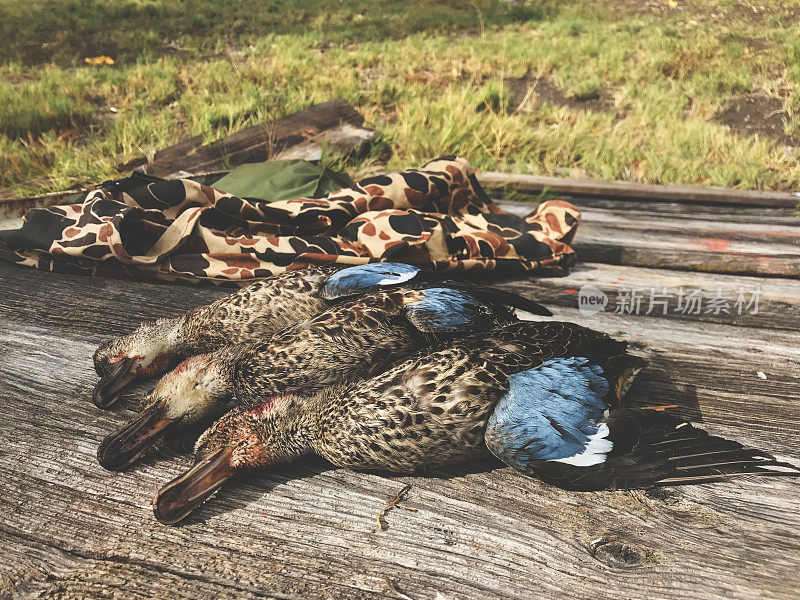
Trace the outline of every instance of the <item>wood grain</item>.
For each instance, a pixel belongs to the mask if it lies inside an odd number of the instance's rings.
[[[800,217],[787,215],[782,211],[762,210],[762,216],[742,215],[735,219],[725,219],[713,214],[692,211],[667,213],[640,209],[602,208],[579,205],[583,214],[574,246],[581,261],[634,266],[744,275],[800,278]],[[531,211],[527,203],[501,202],[500,206],[507,211],[522,216]]]
[[[548,176],[505,173],[486,171],[477,175],[479,182],[488,189],[508,188],[528,192],[540,192],[548,190],[554,193],[580,197],[584,196],[593,197],[623,199],[635,199],[644,203],[651,201],[671,201],[689,204],[711,204],[733,206],[757,206],[773,208],[795,208],[800,200],[800,196],[787,192],[762,191],[725,188],[716,186],[648,184],[626,181],[608,181],[583,178],[568,178]]]
[[[321,461],[311,461],[226,488],[183,527],[167,528],[154,522],[148,505],[153,491],[189,463],[163,451],[132,473],[106,473],[95,464],[94,451],[102,435],[131,414],[127,412],[99,413],[89,403],[87,391],[94,379],[88,360],[96,339],[50,328],[31,328],[3,320],[0,342],[5,349],[0,368],[6,417],[0,430],[8,450],[0,456],[2,532],[26,559],[6,561],[10,591],[34,590],[44,596],[79,597],[90,592],[125,598],[130,585],[145,590],[168,597],[195,597],[202,592],[226,596],[265,594],[280,597],[385,598],[385,577],[413,598],[432,598],[437,591],[459,598],[545,598],[566,590],[569,597],[792,597],[800,541],[792,534],[800,524],[795,505],[800,486],[794,481],[749,481],[655,492],[571,494],[548,487],[489,461],[414,477],[399,478],[327,468]],[[798,460],[798,450],[787,447],[786,436],[797,432],[797,408],[791,422],[779,418],[789,399],[755,390],[747,402],[738,402],[743,382],[725,373],[702,380],[706,388],[676,385],[671,401],[690,404],[697,399],[705,412],[716,406],[705,426]],[[674,322],[664,321],[664,330],[652,340],[666,369],[694,361],[706,351],[716,359],[706,368],[712,372],[732,361],[734,374],[753,354],[726,349],[718,326],[692,340],[699,346],[693,355],[676,356],[675,343],[662,343]],[[769,373],[778,393],[797,388],[797,352],[784,339],[772,349],[794,361]],[[380,533],[374,517],[403,483],[411,483],[410,512],[395,510],[388,517],[389,531]],[[754,420],[771,432],[764,435],[750,426]],[[614,318],[599,328],[615,331]],[[688,327],[669,336],[686,338]],[[765,343],[758,334],[746,341]]]
[[[792,279],[728,275],[709,273],[579,262],[567,275],[560,277],[541,277],[491,282],[499,287],[522,294],[552,307],[578,308],[579,294],[582,287],[592,285],[608,296],[607,312],[630,312],[645,317],[653,316],[705,323],[715,323],[792,331],[800,331],[800,281]],[[691,293],[697,293],[704,299],[699,313],[689,310],[686,304],[686,296]],[[721,298],[728,304],[715,308],[708,300],[717,297]],[[631,298],[638,302],[639,311],[631,310]],[[758,307],[747,305],[758,295]],[[740,291],[745,302],[737,308]],[[664,305],[658,301],[666,302],[666,315]],[[679,310],[679,296],[682,304]]]
[[[747,478],[734,482],[642,492],[569,493],[542,484],[488,459],[408,477],[335,469],[318,459],[232,482],[181,527],[164,527],[154,520],[150,507],[152,493],[191,462],[166,445],[149,454],[136,469],[116,474],[101,470],[94,455],[103,436],[132,416],[138,398],[153,384],[145,383],[128,393],[114,411],[97,411],[88,397],[96,379],[90,358],[99,341],[133,328],[141,319],[172,315],[225,294],[230,290],[58,275],[0,263],[0,482],[0,542],[6,554],[0,564],[0,598],[248,598],[252,597],[362,599],[399,597],[393,588],[415,600],[502,598],[794,598],[800,582],[800,480]],[[679,411],[711,431],[769,451],[786,460],[800,461],[800,351],[796,320],[800,304],[799,281],[775,277],[750,277],[581,262],[568,277],[513,279],[500,285],[553,305],[556,318],[572,320],[627,340],[651,362],[632,390],[634,403],[679,404]],[[572,290],[589,283],[613,294],[615,285],[720,288],[763,286],[759,315],[728,316],[580,314]],[[379,531],[376,515],[406,482],[412,486],[406,505],[418,511],[392,510],[387,516],[388,531]]]
[[[195,138],[183,142],[174,147],[164,149],[155,155],[152,162],[140,168],[147,173],[166,178],[179,177],[251,162],[265,161],[294,146],[330,142],[352,148],[370,137],[362,127],[364,118],[344,99],[336,99],[315,105],[303,111],[266,123],[245,128],[222,139],[205,145],[198,145],[202,140]],[[341,134],[330,139],[321,134],[329,130],[336,130]],[[120,166],[120,171],[136,167],[135,162]],[[341,131],[342,124],[347,124],[351,128]]]

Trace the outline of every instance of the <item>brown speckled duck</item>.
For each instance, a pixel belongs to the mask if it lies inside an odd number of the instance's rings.
[[[434,286],[412,288],[402,287],[370,292],[356,298],[339,303],[309,320],[290,327],[266,341],[226,347],[213,353],[190,357],[162,378],[144,400],[144,410],[128,424],[105,438],[98,450],[98,460],[106,469],[119,470],[128,465],[144,450],[172,427],[206,423],[237,405],[256,406],[266,398],[293,393],[313,394],[327,387],[370,376],[407,357],[419,349],[477,331],[488,331],[501,324],[516,321],[514,314],[506,305],[508,295],[489,288],[478,288],[469,292],[439,283]],[[329,278],[328,284],[343,285],[353,273],[339,272],[343,277],[336,280]],[[513,296],[512,303],[525,305],[520,297]],[[326,286],[322,290],[325,294],[338,293]]]
[[[431,271],[402,263],[375,263],[341,269],[336,266],[322,266],[290,271],[265,280],[259,280],[236,292],[209,305],[197,307],[178,317],[144,323],[131,333],[106,342],[97,349],[94,356],[95,369],[101,378],[93,392],[93,402],[103,409],[114,403],[124,387],[136,379],[161,375],[189,356],[211,352],[228,345],[267,339],[285,328],[314,316],[338,301],[371,291],[403,285],[407,287],[428,286],[437,282],[479,293],[488,289],[474,284],[447,279]],[[515,295],[494,290],[493,297],[504,294],[508,305],[540,315],[550,315],[549,311],[540,305]]]
[[[228,344],[243,343],[256,337],[266,338],[327,308],[328,303],[316,294],[319,287],[330,275],[336,272],[336,267],[325,266],[290,271],[271,278],[257,281],[211,304],[194,308],[178,317],[143,323],[132,333],[104,342],[94,354],[95,369],[101,378],[94,390],[93,401],[98,407],[105,408],[114,403],[124,387],[136,379],[164,374],[178,362],[189,356],[212,351]]]
[[[195,467],[162,488],[153,501],[156,519],[169,525],[185,518],[236,472],[261,470],[314,453],[341,467],[388,470],[403,473],[460,462],[489,452],[523,473],[568,490],[618,489],[717,481],[742,474],[797,475],[800,470],[765,453],[707,433],[664,412],[620,408],[620,401],[643,362],[625,352],[625,343],[576,325],[562,322],[510,323],[490,334],[459,339],[446,348],[428,350],[368,380],[327,389],[303,401],[291,395],[268,396],[259,406],[236,408],[218,421],[197,441]]]

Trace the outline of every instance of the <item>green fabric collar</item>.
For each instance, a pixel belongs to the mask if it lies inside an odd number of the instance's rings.
[[[244,164],[235,168],[212,185],[213,188],[244,198],[253,198],[271,202],[299,198],[319,197],[343,188],[352,186],[353,182],[346,174],[333,171],[326,167],[317,165],[303,160],[280,160],[276,161]]]

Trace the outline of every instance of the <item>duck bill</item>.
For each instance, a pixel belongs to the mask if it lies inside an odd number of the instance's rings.
[[[130,371],[137,360],[131,358],[125,358],[112,365],[111,370],[104,374],[96,385],[93,391],[92,398],[93,403],[99,408],[107,408],[116,402],[122,390],[132,381],[137,377]]]
[[[216,492],[235,472],[231,461],[232,449],[228,448],[223,448],[197,462],[191,469],[166,485],[157,493],[153,501],[153,509],[155,517],[159,522],[169,525],[177,523],[187,517]]]
[[[125,426],[105,438],[101,443],[98,449],[97,457],[101,466],[108,470],[115,471],[121,470],[128,466],[143,452],[161,438],[169,427],[178,420],[166,416],[166,404],[164,400],[159,400],[141,412]]]

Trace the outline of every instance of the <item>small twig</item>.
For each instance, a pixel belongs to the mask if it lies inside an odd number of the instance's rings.
[[[413,600],[412,598],[405,594],[399,591],[395,585],[392,580],[385,576],[385,582],[389,589],[391,591],[403,600]]]
[[[514,115],[518,114],[526,104],[532,95],[536,92],[536,88],[538,84],[541,79],[541,74],[536,77],[536,78],[532,85],[529,83],[526,88],[526,93],[522,100],[513,112]]]
[[[658,406],[654,406],[640,407],[643,409],[647,410],[660,411],[664,411],[668,409],[680,408],[679,407],[679,405],[660,405]]]
[[[528,85],[526,89],[526,94],[513,112],[514,115],[518,114],[522,109],[528,101],[535,91],[535,83],[534,86]]]
[[[392,508],[397,507],[416,512],[416,508],[402,506],[398,504],[407,499],[407,495],[412,486],[409,484],[405,484],[396,494],[393,499],[389,501],[377,516],[376,519],[379,525],[379,531],[384,531],[388,528],[385,522],[385,516]]]

